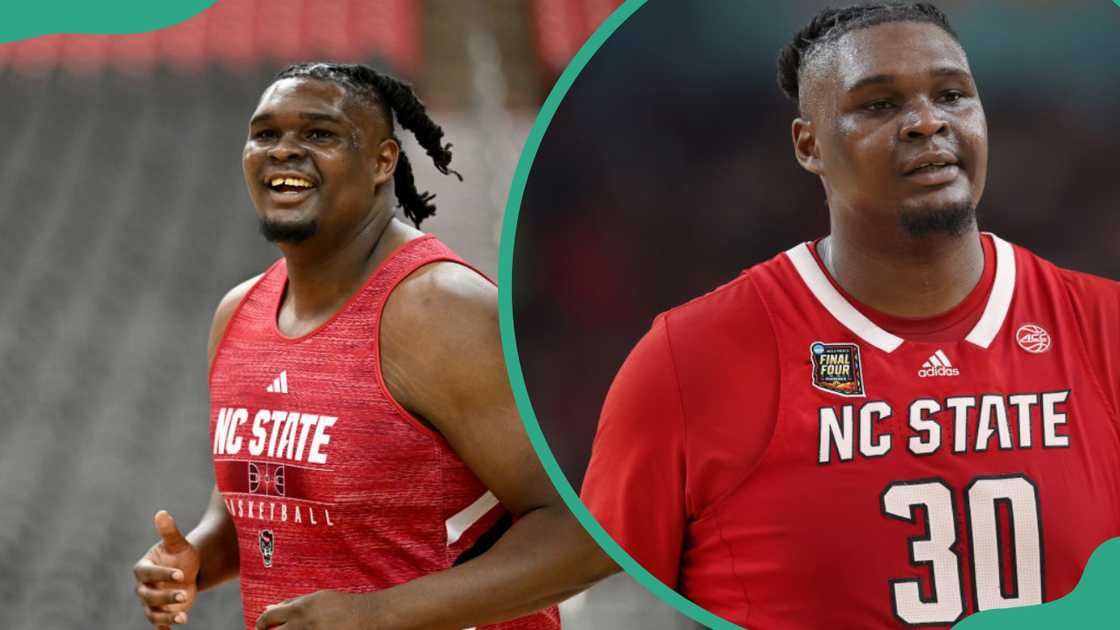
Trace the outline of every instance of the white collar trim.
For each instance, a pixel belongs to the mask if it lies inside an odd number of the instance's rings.
[[[887,353],[893,352],[903,343],[903,339],[886,331],[865,316],[837,291],[813,256],[807,243],[801,243],[786,252],[800,277],[817,300],[836,320],[866,342]],[[1009,310],[1014,291],[1016,276],[1015,256],[1011,245],[993,234],[987,233],[994,241],[996,269],[994,282],[982,315],[965,340],[983,348],[988,348],[1001,328]]]

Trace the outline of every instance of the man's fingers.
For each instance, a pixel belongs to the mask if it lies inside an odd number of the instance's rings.
[[[255,630],[266,630],[273,629],[284,624],[288,619],[292,610],[291,604],[285,604],[268,606],[263,613],[258,619],[255,626]]]
[[[183,603],[187,601],[187,594],[183,591],[175,589],[164,589],[152,588],[144,584],[140,584],[136,590],[138,596],[145,605],[152,608],[161,608],[172,604]]]
[[[174,624],[185,624],[189,618],[187,612],[174,612],[156,611],[145,608],[145,616],[149,622],[158,628],[168,627]]]
[[[161,538],[163,547],[166,552],[173,554],[186,550],[190,545],[177,527],[175,521],[167,511],[162,510],[157,512],[154,518],[154,524]]]
[[[134,572],[137,582],[144,584],[154,584],[158,582],[182,582],[184,579],[184,573],[179,569],[167,567],[162,567],[145,561],[134,567]]]

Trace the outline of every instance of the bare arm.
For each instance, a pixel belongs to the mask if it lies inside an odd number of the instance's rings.
[[[154,523],[160,538],[133,567],[137,594],[141,601],[146,619],[158,629],[168,628],[173,624],[182,624],[188,622],[188,611],[192,607],[198,592],[215,586],[238,575],[239,554],[234,524],[215,486],[201,522],[185,537],[181,534],[173,518],[162,510],[155,515]],[[216,311],[210,332],[209,347],[209,364],[213,362],[218,344],[236,307],[255,279],[240,285],[227,294]]]
[[[200,551],[201,565],[197,580],[198,591],[203,591],[212,588],[237,576],[239,571],[239,551],[235,525],[215,484],[205,512],[196,527],[189,532],[185,538]],[[212,368],[219,344],[232,317],[241,301],[260,276],[257,276],[242,283],[231,290],[224,296],[215,312],[208,339],[208,371]]]
[[[239,551],[235,528],[232,519],[216,486],[215,486],[206,510],[197,526],[186,535],[186,539],[199,550],[200,558],[200,569],[196,580],[198,592],[205,591],[238,576],[239,570]]]
[[[331,627],[457,629],[511,619],[564,600],[618,569],[575,520],[552,487],[528,440],[509,387],[499,336],[496,289],[472,271],[451,263],[437,263],[417,271],[396,289],[387,304],[381,330],[382,366],[388,386],[401,404],[436,428],[478,477],[516,517],[513,525],[491,549],[464,564],[379,592],[364,594],[348,602],[324,592],[269,609],[257,624],[260,629],[284,622],[284,629],[313,627],[311,621]]]
[[[399,384],[393,392],[405,406],[434,425],[468,466],[516,517],[515,524],[489,551],[463,565],[410,582],[385,593],[385,599],[391,600],[394,617],[388,627],[458,628],[509,619],[550,605],[581,591],[617,569],[572,516],[552,486],[528,440],[509,385],[499,332],[496,289],[476,274],[458,265],[440,264],[420,270],[391,298],[385,314],[414,324],[383,329],[384,365],[388,382]]]

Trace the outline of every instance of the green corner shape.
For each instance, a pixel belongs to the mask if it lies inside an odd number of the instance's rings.
[[[4,19],[0,21],[0,43],[52,34],[130,34],[157,30],[187,20],[212,6],[218,0],[175,0],[163,1],[141,0],[113,0],[105,2],[90,0],[41,0],[37,2],[25,0],[6,9]]]
[[[626,0],[592,35],[576,54],[559,78],[544,103],[527,139],[515,171],[505,211],[500,243],[499,268],[499,294],[500,324],[503,349],[512,388],[530,439],[547,473],[570,510],[594,539],[630,576],[656,596],[693,620],[719,630],[741,628],[701,608],[664,584],[638,564],[606,533],[579,499],[578,494],[567,479],[550,449],[533,409],[521,369],[513,319],[512,288],[512,270],[517,222],[529,174],[542,140],[560,104],[580,73],[603,44],[626,20],[645,4],[647,0]]]
[[[1080,581],[1072,592],[1057,600],[1040,605],[980,612],[967,618],[955,626],[953,630],[998,630],[1009,629],[1024,630],[1062,628],[1090,629],[1095,628],[1114,628],[1120,625],[1120,603],[1117,598],[1117,578],[1120,574],[1120,538],[1113,538],[1096,549],[1089,560]]]

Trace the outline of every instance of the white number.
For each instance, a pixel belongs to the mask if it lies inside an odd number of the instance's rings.
[[[1033,484],[1024,477],[976,479],[968,488],[967,495],[972,542],[973,576],[979,610],[1038,604],[1042,602],[1042,548],[1037,497]],[[1000,548],[997,536],[998,527],[997,506],[998,501],[1008,502],[1010,515],[1010,530],[1013,534],[1014,568],[1016,597],[1004,597],[1001,590]]]
[[[1039,508],[1035,485],[1023,475],[1005,477],[976,479],[967,488],[966,499],[972,575],[977,611],[1042,603],[1042,548]],[[914,482],[895,482],[882,494],[882,508],[889,517],[915,523],[914,507],[924,507],[927,535],[910,539],[910,562],[931,565],[931,598],[922,598],[918,578],[890,580],[894,614],[908,624],[954,623],[964,614],[961,558],[955,550],[958,539],[957,522],[951,488],[939,479]],[[1000,501],[1008,505],[1014,566],[1013,596],[1003,596],[998,509]]]
[[[928,537],[911,539],[911,560],[915,563],[932,563],[932,598],[926,601],[920,596],[919,579],[901,579],[891,581],[895,613],[903,621],[913,624],[943,623],[956,621],[962,616],[964,609],[958,557],[953,549],[957,541],[952,493],[949,487],[940,481],[919,483],[894,483],[882,496],[883,507],[887,514],[906,521],[914,521],[913,507],[921,505],[927,509]]]

